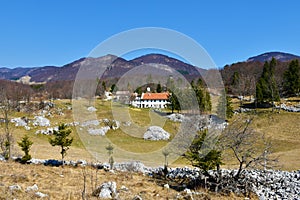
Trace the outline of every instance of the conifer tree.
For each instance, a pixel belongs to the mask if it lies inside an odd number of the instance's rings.
[[[284,74],[284,90],[287,96],[294,96],[299,95],[300,89],[300,72],[299,61],[297,60],[293,60],[289,65],[288,69],[287,70]]]
[[[53,132],[54,138],[49,138],[49,143],[53,146],[58,146],[61,148],[61,152],[60,153],[62,158],[63,166],[64,164],[64,158],[66,155],[67,151],[71,145],[73,141],[73,138],[68,138],[71,133],[71,130],[67,128],[65,124],[60,124],[58,128],[58,131],[54,130]]]
[[[33,142],[28,139],[30,138],[26,135],[22,138],[21,142],[18,142],[18,144],[21,148],[25,155],[21,158],[21,162],[24,163],[25,163],[29,160],[31,159],[31,155],[29,153],[31,145],[32,147]]]
[[[279,99],[279,95],[276,83],[274,74],[276,65],[276,60],[275,58],[271,58],[273,59],[269,62],[266,61],[263,68],[263,71],[260,78],[259,79],[256,86],[256,99],[257,103],[271,102],[278,101]]]

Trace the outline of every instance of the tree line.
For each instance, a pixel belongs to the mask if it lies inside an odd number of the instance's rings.
[[[274,58],[270,61],[266,61],[261,67],[261,63],[257,62],[251,63],[241,63],[235,64],[231,66],[226,66],[221,72],[227,89],[230,94],[241,96],[249,96],[251,95],[255,97],[256,103],[260,104],[272,102],[277,101],[283,97],[299,96],[300,88],[300,68],[298,60],[293,60],[287,63],[279,62]]]

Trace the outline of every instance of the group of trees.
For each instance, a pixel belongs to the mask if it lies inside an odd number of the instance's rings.
[[[300,70],[299,61],[297,60],[293,60],[289,65],[288,69],[284,74],[284,81],[283,85],[284,91],[285,96],[298,96],[300,92]]]
[[[263,69],[263,71],[256,85],[256,102],[260,104],[266,102],[272,102],[277,101],[280,99],[278,90],[277,85],[275,79],[275,75],[274,75],[276,64],[276,59],[274,58],[269,62],[265,62]]]
[[[238,63],[231,66],[227,66],[221,71],[229,93],[232,94],[242,96],[255,96],[257,105],[258,104],[268,103],[272,102],[277,101],[282,97],[299,96],[300,88],[300,71],[299,60],[293,60],[288,63],[286,62],[279,62],[273,57],[271,61],[267,61],[260,67],[261,63],[257,62],[251,63]],[[230,77],[227,76],[231,73]]]
[[[212,108],[211,99],[210,95],[207,88],[205,86],[200,78],[199,78],[196,83],[193,81],[190,83],[191,87],[187,87],[181,88],[177,87],[170,81],[168,86],[167,87],[170,93],[169,100],[170,104],[168,105],[169,109],[171,109],[172,113],[176,110],[180,113],[181,109],[192,108],[194,103],[193,100],[194,99],[196,100],[199,108],[199,111],[203,113],[204,112],[210,112]]]
[[[60,152],[62,160],[63,165],[64,163],[64,159],[67,153],[67,151],[71,145],[73,141],[73,138],[70,138],[71,130],[64,124],[60,124],[57,131],[55,129],[53,132],[53,139],[51,136],[49,139],[49,143],[53,146],[59,146],[61,150]],[[18,142],[18,145],[22,148],[20,149],[24,152],[24,156],[20,159],[21,163],[25,163],[31,159],[32,158],[29,152],[31,147],[33,143],[29,138],[28,135],[24,135],[20,142]],[[12,158],[12,151],[11,149],[13,141],[12,138],[13,138],[11,133],[9,139],[5,138],[4,143],[4,147],[6,148],[2,148],[3,156],[8,160]],[[1,147],[2,147],[2,143],[1,142]]]

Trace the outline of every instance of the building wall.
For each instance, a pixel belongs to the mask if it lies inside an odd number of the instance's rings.
[[[168,103],[168,101],[166,100],[143,100],[137,99],[133,101],[132,100],[131,105],[135,107],[146,108],[166,108],[166,107]]]

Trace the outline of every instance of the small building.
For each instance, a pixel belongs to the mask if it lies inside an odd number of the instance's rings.
[[[170,93],[166,92],[162,93],[152,93],[148,92],[146,93],[142,93],[141,97],[139,97],[136,95],[131,102],[131,105],[135,107],[142,108],[166,108],[167,104],[169,104],[169,101],[168,101]]]
[[[116,101],[118,101],[125,104],[129,104],[131,93],[128,91],[117,91],[115,95]]]

